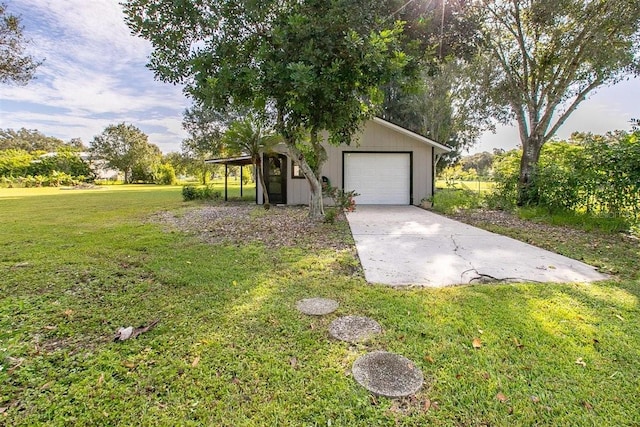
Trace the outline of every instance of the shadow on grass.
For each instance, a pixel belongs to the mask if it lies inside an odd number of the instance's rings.
[[[125,193],[133,197],[99,198],[106,210],[86,208],[95,204],[89,197],[79,206],[68,203],[42,213],[43,205],[13,206],[13,212],[33,212],[32,221],[16,224],[5,218],[3,225],[13,234],[0,239],[13,253],[0,261],[0,269],[6,277],[0,299],[0,382],[6,385],[0,398],[9,425],[335,425],[623,425],[640,417],[640,410],[635,403],[639,374],[638,297],[631,280],[587,285],[482,285],[440,289],[396,289],[369,285],[343,265],[351,265],[350,253],[331,250],[308,251],[297,247],[270,251],[257,244],[234,246],[207,245],[180,233],[163,233],[158,226],[140,223],[140,218],[155,210],[183,206],[171,195]],[[400,409],[396,401],[371,397],[349,375],[353,360],[366,352],[380,349],[390,350],[410,358],[424,372],[428,382],[412,405]],[[368,342],[352,345],[330,339],[327,326],[337,317],[351,314],[371,316],[381,324],[385,332]],[[339,310],[325,317],[308,317],[295,310],[295,301],[315,295],[339,300]],[[134,340],[118,343],[109,341],[118,327],[145,323],[158,317],[158,327]],[[479,349],[472,346],[475,337],[482,341]],[[64,217],[68,211],[79,211],[78,216]],[[31,265],[15,266],[28,257]],[[138,202],[138,210],[126,204]]]

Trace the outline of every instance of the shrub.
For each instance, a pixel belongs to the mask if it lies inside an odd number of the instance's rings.
[[[187,185],[182,187],[182,195],[184,201],[198,200],[215,200],[221,198],[221,192],[215,190],[210,186],[197,187],[192,185]]]
[[[0,185],[6,187],[21,187],[25,188],[40,187],[48,187],[73,186],[81,184],[84,177],[79,177],[75,178],[68,174],[63,172],[52,171],[52,173],[48,175],[31,175],[16,177],[0,177]]]
[[[212,186],[204,186],[206,187],[202,187],[198,188],[199,196],[200,199],[207,200],[212,200],[221,198],[221,192],[219,191],[214,190]]]
[[[493,192],[487,196],[486,201],[488,207],[492,209],[511,210],[516,206],[519,167],[520,163],[520,151],[516,150],[512,150],[496,156],[493,166],[493,172],[496,185]]]
[[[539,163],[532,180],[530,191],[534,192],[532,199],[537,201],[536,205],[547,209],[548,213],[571,211],[578,213],[586,212],[599,217],[613,216],[626,218],[628,223],[636,223],[640,215],[640,130],[633,133],[616,132],[601,136],[589,134],[574,134],[568,142],[548,142],[542,151]],[[520,150],[513,150],[498,157],[494,164],[494,174],[496,181],[496,190],[487,200],[488,206],[494,208],[514,208],[517,196]]]
[[[185,201],[189,201],[197,199],[197,187],[192,185],[186,185],[182,187],[182,192],[183,200]]]
[[[9,149],[5,150],[0,150],[0,176],[10,177],[13,176],[22,176],[26,175],[31,163],[34,159],[34,156],[23,150],[13,149]]]
[[[88,163],[82,160],[79,153],[70,149],[61,148],[52,156],[38,157],[28,166],[27,175],[34,175],[51,176],[55,172],[62,172],[71,176],[88,176],[92,173]]]
[[[156,172],[156,178],[155,180],[157,184],[164,185],[174,185],[177,183],[177,179],[174,167],[168,163],[162,163],[158,168]]]
[[[332,199],[335,207],[336,207],[341,211],[351,212],[355,211],[356,205],[355,199],[359,194],[354,191],[346,191],[332,186],[328,184],[323,184],[323,195]]]

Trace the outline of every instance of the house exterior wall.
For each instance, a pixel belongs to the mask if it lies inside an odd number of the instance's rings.
[[[432,195],[433,160],[432,147],[425,143],[374,121],[368,121],[360,135],[355,137],[351,145],[334,146],[326,143],[327,159],[322,169],[322,176],[327,177],[333,187],[343,188],[343,152],[412,152],[412,191],[411,200],[414,205],[419,205],[422,199]],[[293,163],[291,159],[287,159],[288,163],[287,192],[287,204],[294,205],[305,205],[309,203],[309,185],[306,179],[298,179],[292,178]],[[258,187],[258,202],[262,203],[262,190]],[[327,204],[331,201],[324,199]]]

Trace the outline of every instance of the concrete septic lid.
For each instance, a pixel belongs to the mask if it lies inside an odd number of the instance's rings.
[[[402,356],[396,354],[383,351],[374,351],[363,356],[357,359],[352,368],[352,372],[356,381],[365,388],[372,393],[383,396],[393,398],[408,396],[414,394],[422,387],[424,380],[422,372],[408,359]]]
[[[303,313],[309,315],[325,315],[330,313],[334,311],[338,308],[339,304],[335,301],[330,299],[320,298],[311,298],[309,299],[304,299],[297,302],[296,305],[297,309]]]
[[[367,317],[353,316],[345,316],[334,320],[329,327],[329,332],[332,337],[339,340],[353,343],[367,339],[373,335],[381,333],[381,326],[374,320]]]

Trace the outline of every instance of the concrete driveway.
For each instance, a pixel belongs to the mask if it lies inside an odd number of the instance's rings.
[[[606,275],[597,272],[595,268],[586,264],[530,245],[525,243],[452,220],[414,206],[381,206],[359,205],[356,211],[347,215],[367,282],[391,285],[415,285],[438,287],[459,284],[480,283],[496,281],[515,282],[588,282],[607,279]]]

